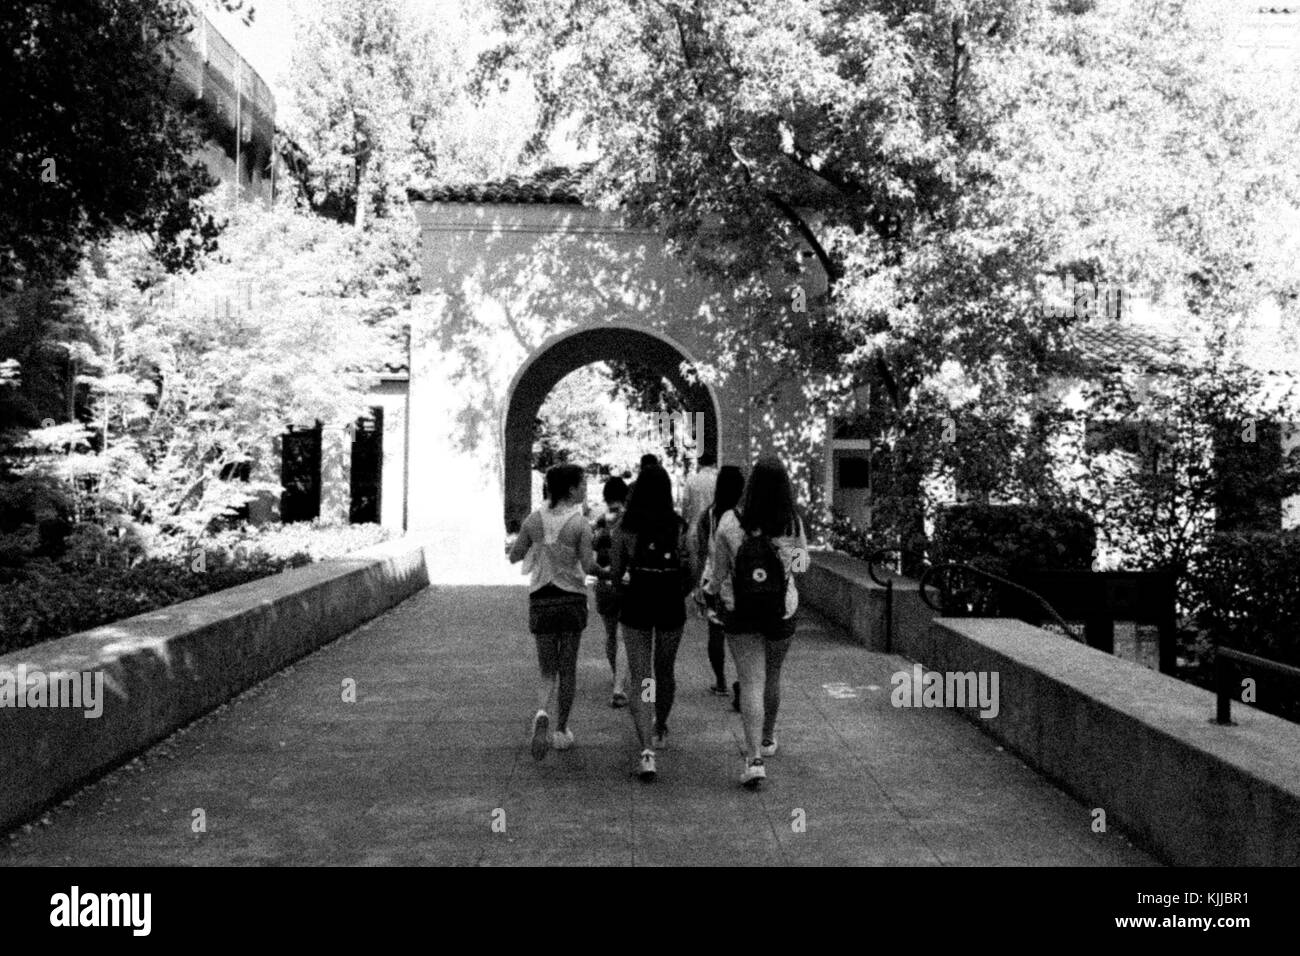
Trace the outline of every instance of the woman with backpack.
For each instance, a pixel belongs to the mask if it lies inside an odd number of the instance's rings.
[[[741,507],[721,518],[715,538],[713,576],[710,586],[720,599],[727,640],[739,675],[741,712],[746,744],[746,763],[739,782],[754,789],[766,778],[765,758],[774,756],[779,748],[774,728],[780,703],[780,670],[792,642],[799,597],[793,576],[807,569],[807,545],[786,469],[776,457],[764,457],[757,462],[746,486]]]
[[[664,747],[668,731],[667,721],[675,698],[675,659],[685,621],[685,599],[690,583],[685,523],[673,508],[671,483],[667,472],[657,464],[643,466],[632,490],[628,505],[614,537],[611,553],[612,578],[620,587],[619,618],[630,672],[630,709],[641,750],[638,771],[644,781],[655,779],[655,751]],[[645,705],[653,702],[653,711]]]
[[[695,552],[701,565],[697,598],[707,623],[708,634],[707,653],[715,679],[711,692],[719,697],[731,694],[725,676],[725,630],[714,599],[710,592],[710,585],[713,578],[715,535],[720,522],[738,506],[745,486],[742,470],[735,465],[725,465],[718,471],[711,503],[699,515],[695,536]]]
[[[540,677],[537,689],[537,711],[532,722],[531,751],[534,759],[541,760],[552,743],[556,750],[568,750],[574,742],[568,723],[576,691],[576,669],[581,633],[587,623],[586,574],[600,575],[594,558],[591,527],[582,512],[586,497],[586,475],[580,466],[563,463],[547,470],[545,481],[548,504],[532,513],[524,522],[508,556],[512,564],[528,558],[525,569],[531,573],[529,603],[530,629],[535,638]],[[551,712],[557,717],[553,739],[548,736]]]

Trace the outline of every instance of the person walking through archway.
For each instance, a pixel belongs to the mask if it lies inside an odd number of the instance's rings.
[[[725,465],[717,474],[715,486],[710,493],[711,503],[699,514],[692,538],[693,542],[694,558],[699,568],[699,583],[696,594],[708,631],[707,654],[715,679],[710,689],[713,694],[724,697],[730,694],[725,675],[725,633],[716,598],[711,592],[710,586],[714,576],[714,552],[716,532],[720,522],[738,506],[745,486],[744,478],[740,468],[733,465]]]
[[[745,765],[740,779],[743,785],[756,789],[766,777],[765,759],[776,755],[778,748],[775,726],[780,703],[781,669],[792,642],[799,601],[794,576],[807,568],[807,544],[786,470],[776,457],[765,457],[757,461],[746,487],[740,508],[721,518],[715,538],[713,589],[721,601],[727,638],[739,677],[741,710],[746,748]]]
[[[592,544],[592,530],[582,511],[586,498],[586,477],[582,468],[573,464],[560,464],[548,469],[544,483],[549,503],[531,514],[523,523],[509,554],[511,564],[528,559],[524,567],[531,574],[529,602],[530,631],[534,634],[540,676],[537,688],[537,710],[532,723],[531,756],[540,761],[552,743],[557,750],[567,750],[575,739],[568,725],[576,690],[576,668],[581,634],[587,623],[588,610],[585,574],[599,575]],[[553,738],[547,736],[552,712],[557,718]]]
[[[622,478],[615,476],[605,482],[602,492],[607,511],[597,519],[593,538],[596,561],[605,573],[604,577],[598,578],[595,588],[596,608],[604,623],[606,632],[606,655],[613,675],[611,706],[615,708],[625,707],[629,703],[626,691],[627,671],[627,658],[618,633],[619,603],[618,589],[610,578],[610,565],[614,534],[622,519],[628,495],[628,486]]]
[[[685,600],[691,581],[686,550],[686,524],[674,509],[668,472],[655,463],[641,468],[621,524],[615,532],[611,555],[612,577],[621,587],[619,618],[630,671],[630,708],[640,750],[638,772],[643,780],[652,780],[656,774],[655,756],[667,743],[668,721],[675,695],[675,660],[685,621]]]

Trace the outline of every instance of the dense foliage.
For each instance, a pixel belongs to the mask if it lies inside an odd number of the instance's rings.
[[[811,0],[498,0],[507,36],[490,63],[530,69],[548,121],[572,120],[601,155],[588,184],[594,199],[626,206],[665,232],[675,251],[732,292],[733,310],[716,318],[717,363],[731,370],[759,353],[784,370],[770,386],[798,381],[816,422],[841,409],[855,388],[868,390],[867,424],[883,472],[872,520],[903,540],[919,538],[934,473],[963,482],[967,493],[1053,503],[1058,489],[1037,452],[1042,398],[1056,377],[1076,373],[1068,333],[1084,317],[1050,307],[1061,278],[1119,282],[1178,314],[1192,313],[1188,334],[1200,335],[1270,296],[1294,313],[1294,274],[1278,250],[1296,248],[1276,224],[1296,209],[1300,189],[1287,154],[1297,119],[1231,65],[1224,23],[1214,11],[1172,0],[1057,4],[1036,0],[881,0],[854,2]]]
[[[213,184],[197,155],[202,136],[179,91],[171,63],[191,24],[182,0],[80,0],[74,4],[12,0],[0,6],[0,77],[4,78],[5,149],[0,150],[0,295],[58,279],[76,267],[87,245],[123,228],[142,233],[163,262],[183,266],[210,247],[217,225],[198,202]],[[241,2],[226,2],[227,8],[238,9]]]
[[[1019,572],[1034,570],[1090,570],[1094,565],[1097,530],[1088,515],[1077,511],[1018,505],[960,505],[941,509],[936,520],[933,560],[935,564],[950,562],[968,563],[997,574],[1014,578]]]
[[[1195,591],[1200,598],[1198,617],[1211,641],[1300,667],[1300,574],[1300,531],[1287,531],[1222,533],[1214,535],[1196,561],[1193,578]]]
[[[118,537],[89,522],[56,545],[43,544],[33,528],[20,535],[0,536],[0,654],[176,603],[319,560],[343,556],[359,548],[384,540],[389,534],[377,525],[323,527],[317,524],[244,529],[191,540],[153,541],[136,534]]]
[[[395,215],[405,203],[407,188],[432,179],[482,181],[515,169],[528,151],[535,109],[526,89],[472,95],[474,55],[488,24],[477,3],[465,2],[434,7],[393,0],[326,0],[300,5],[289,84],[291,92],[284,123],[308,155],[310,170],[309,200],[320,212],[361,225],[373,216]]]
[[[100,245],[66,285],[62,346],[83,390],[76,420],[18,432],[6,452],[0,506],[9,524],[55,517],[121,529],[137,525],[186,534],[206,532],[259,496],[280,494],[277,441],[290,425],[327,424],[336,437],[365,410],[364,397],[386,362],[403,359],[401,319],[412,295],[413,236],[395,221],[362,232],[317,218],[287,202],[273,209],[246,204],[230,209],[219,252],[202,258],[193,272],[168,277],[156,259],[130,234]]]

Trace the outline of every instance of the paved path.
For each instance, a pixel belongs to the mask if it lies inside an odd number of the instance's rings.
[[[778,756],[769,761],[771,778],[759,794],[740,789],[740,725],[727,700],[709,696],[702,628],[694,620],[682,645],[671,748],[661,754],[659,781],[647,786],[629,774],[634,756],[629,715],[607,707],[608,678],[598,620],[585,632],[575,715],[576,748],[536,764],[526,750],[534,655],[523,628],[525,593],[519,586],[436,586],[262,684],[73,798],[39,824],[0,842],[0,865],[47,864],[953,864],[1152,864],[1119,833],[1093,834],[1089,809],[1055,789],[956,713],[890,706],[888,677],[908,662],[841,642],[818,620],[803,625],[787,664]],[[357,681],[357,703],[342,701],[344,678]],[[206,833],[191,832],[196,808],[206,815]]]

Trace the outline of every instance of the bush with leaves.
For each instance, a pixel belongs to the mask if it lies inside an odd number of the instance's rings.
[[[1294,666],[1300,665],[1300,529],[1284,531],[1225,532],[1213,535],[1193,560],[1189,589],[1195,598],[1197,623],[1203,628],[1196,677],[1204,686],[1212,686],[1213,647],[1221,645]],[[1295,720],[1300,719],[1300,690],[1295,683],[1249,668],[1243,673],[1257,681],[1256,703],[1264,709]]]
[[[1300,448],[1283,454],[1277,444],[1269,445],[1267,423],[1279,424],[1291,420],[1294,397],[1283,382],[1270,382],[1241,364],[1212,357],[1204,362],[1140,380],[1126,373],[1099,377],[1086,388],[1089,411],[1079,413],[1089,428],[1077,430],[1068,456],[1081,493],[1081,507],[1097,519],[1107,565],[1137,570],[1169,570],[1177,574],[1183,606],[1189,610],[1196,604],[1189,590],[1189,569],[1223,520],[1225,505],[1244,496],[1252,502],[1274,501],[1300,492]]]
[[[1192,569],[1191,582],[1194,593],[1200,598],[1197,617],[1211,641],[1300,667],[1300,535],[1300,529],[1284,531],[1225,532],[1213,535],[1197,556]]]
[[[404,314],[414,292],[414,230],[410,223],[388,220],[361,231],[337,225],[284,201],[271,210],[251,203],[231,209],[218,252],[202,260],[195,272],[168,277],[137,238],[123,235],[95,250],[68,285],[69,339],[64,345],[89,395],[80,421],[26,431],[10,449],[7,481],[0,486],[0,504],[35,517],[54,512],[73,522],[130,523],[188,536],[204,533],[255,498],[280,494],[277,442],[288,426],[320,422],[339,429],[366,411],[366,398],[385,363],[401,358]]]
[[[139,536],[112,534],[92,524],[79,526],[57,558],[41,553],[39,538],[29,529],[25,534],[0,537],[5,561],[0,564],[0,654],[201,596],[316,561],[339,557],[389,538],[389,532],[378,525],[332,526],[312,523],[224,533],[188,542],[173,539],[155,548]]]
[[[936,519],[934,563],[969,563],[996,574],[1013,578],[1024,571],[1055,570],[1089,570],[1094,559],[1096,530],[1090,516],[1080,511],[1020,505],[959,505],[942,509]]]

